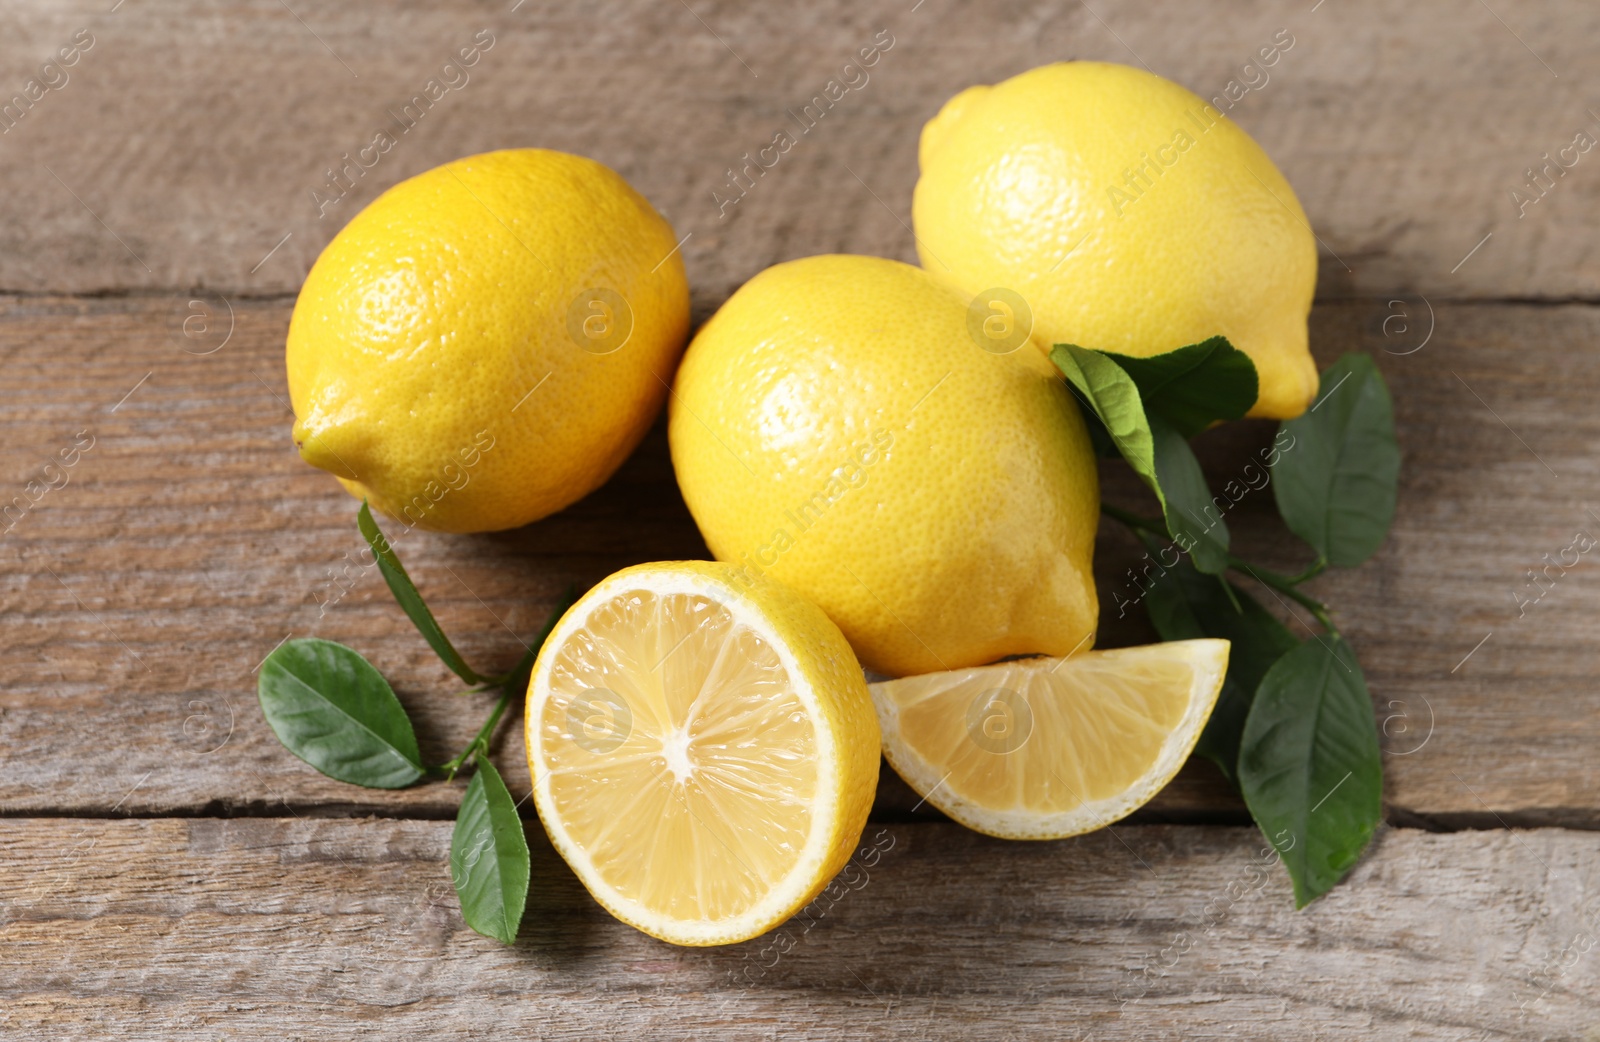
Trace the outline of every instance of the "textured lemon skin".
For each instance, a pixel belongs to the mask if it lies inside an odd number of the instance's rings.
[[[603,483],[635,447],[659,410],[688,331],[689,290],[671,226],[617,174],[594,160],[553,151],[524,148],[468,157],[418,175],[387,190],[338,233],[314,265],[295,304],[286,347],[295,441],[306,461],[337,475],[352,493],[407,524],[455,533],[517,527],[564,508]],[[610,342],[569,335],[569,308],[591,288],[607,289],[625,301],[632,316],[629,338],[607,354],[592,349]]]
[[[1115,63],[1073,62],[1042,66],[993,86],[973,87],[953,97],[923,129],[912,215],[922,266],[971,295],[1000,286],[1020,294],[1032,308],[1036,339],[1147,357],[1221,333],[1253,359],[1262,389],[1252,415],[1287,419],[1302,413],[1317,393],[1317,373],[1307,347],[1307,322],[1317,270],[1316,241],[1294,192],[1265,153],[1244,131],[1190,91],[1145,71]],[[1128,184],[1128,173],[1141,165],[1143,176]]]
[[[1099,505],[1096,467],[1081,415],[1064,384],[1040,352],[1024,343],[1006,355],[983,350],[968,332],[966,301],[920,268],[879,258],[834,255],[796,260],[767,269],[738,290],[699,332],[683,358],[669,410],[670,447],[681,490],[713,554],[754,574],[769,573],[814,601],[838,624],[868,669],[895,676],[982,664],[1013,653],[1066,654],[1091,642],[1098,609],[1090,566]]]
[[[784,665],[806,682],[813,696],[820,758],[817,819],[826,823],[825,830],[807,845],[820,853],[802,864],[788,894],[760,915],[722,929],[691,931],[639,915],[611,900],[586,877],[584,883],[613,916],[658,939],[689,947],[734,943],[756,937],[787,920],[817,897],[853,856],[875,797],[881,760],[881,738],[877,716],[861,667],[841,631],[819,608],[783,584],[719,562],[681,561],[643,564],[620,570],[590,590],[563,615],[536,659],[528,690],[525,736],[535,807],[556,849],[576,870],[585,860],[562,830],[546,784],[541,784],[543,761],[538,751],[541,698],[548,690],[550,668],[564,635],[588,616],[595,605],[659,576],[669,575],[722,604],[732,604],[761,618],[775,640]]]

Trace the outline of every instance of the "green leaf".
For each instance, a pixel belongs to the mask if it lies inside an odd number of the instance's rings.
[[[474,931],[510,945],[514,943],[525,909],[530,876],[530,858],[523,827],[514,801],[494,766],[480,753],[475,761],[476,770],[462,800],[452,838],[451,859],[452,882],[459,897],[463,918]]]
[[[1395,437],[1391,398],[1385,382],[1369,356],[1351,352],[1323,372],[1318,400],[1305,414],[1282,425],[1281,432],[1294,438],[1272,467],[1274,492],[1278,508],[1288,527],[1330,564],[1352,568],[1372,556],[1384,542],[1394,515],[1400,456]]]
[[[1287,628],[1245,590],[1218,577],[1204,575],[1180,558],[1170,567],[1159,556],[1156,563],[1164,569],[1143,597],[1152,624],[1164,642],[1209,637],[1230,640],[1231,648],[1226,677],[1216,705],[1194,751],[1213,761],[1234,784],[1238,784],[1238,757],[1245,722],[1259,685],[1273,663],[1300,644]]]
[[[1138,383],[1123,366],[1123,362],[1153,362],[1144,369],[1154,396],[1171,402],[1186,422],[1193,422],[1198,409],[1173,387],[1176,373],[1198,369],[1207,374],[1206,385],[1222,385],[1242,386],[1237,363],[1229,360],[1233,354],[1250,362],[1221,338],[1149,360],[1127,359],[1067,344],[1055,345],[1050,357],[1086,408],[1092,436],[1096,418],[1123,457],[1157,495],[1171,538],[1192,557],[1200,571],[1218,575],[1227,568],[1229,533],[1183,432],[1159,414],[1148,412]],[[1254,366],[1249,364],[1250,402],[1254,400]],[[1174,356],[1184,356],[1181,365],[1159,361]],[[1223,359],[1207,369],[1210,359]]]
[[[443,632],[395,553],[373,518],[367,501],[363,500],[358,516],[358,527],[374,553],[381,573],[395,598],[430,646],[449,669],[469,684],[478,685],[490,682],[491,678],[483,677],[468,666]]]
[[[1088,432],[1091,445],[1098,458],[1120,458],[1121,454],[1105,425],[1098,415],[1089,399],[1073,384],[1069,382],[1067,387],[1079,405]]]
[[[1381,758],[1372,704],[1355,654],[1342,637],[1334,634],[1305,642],[1280,658],[1263,678],[1246,721],[1239,761],[1239,777],[1245,801],[1262,832],[1279,852],[1293,883],[1297,907],[1303,907],[1332,888],[1354,865],[1376,830],[1381,814]]]
[[[1257,370],[1251,359],[1220,335],[1155,356],[1139,357],[1107,353],[1131,378],[1138,387],[1147,416],[1163,418],[1186,438],[1205,430],[1215,421],[1241,419],[1255,403],[1259,388]]]
[[[410,785],[424,776],[417,741],[407,714],[383,676],[356,651],[331,641],[307,638],[289,641],[269,655],[259,669],[258,695],[266,719],[284,747],[327,776],[364,787],[391,789]]]
[[[1148,423],[1153,445],[1154,468],[1158,479],[1167,529],[1174,542],[1191,555],[1195,565],[1202,572],[1219,576],[1228,566],[1229,533],[1221,512],[1216,506],[1199,464],[1183,435],[1159,417],[1151,416]]]
[[[1079,399],[1100,422],[1122,456],[1165,504],[1162,489],[1158,479],[1151,431],[1137,385],[1124,369],[1103,353],[1068,344],[1058,344],[1051,350],[1050,358],[1067,379]]]

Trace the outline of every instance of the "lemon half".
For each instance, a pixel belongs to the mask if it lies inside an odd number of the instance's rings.
[[[1075,835],[1113,823],[1144,804],[1173,777],[1190,753],[1213,708],[1225,675],[1230,645],[1226,640],[1201,639],[1078,654],[1067,658],[1037,658],[892,680],[871,685],[889,762],[911,787],[950,817],[975,830],[1003,839],[1051,839]]]
[[[706,561],[637,565],[605,579],[568,610],[542,648],[529,684],[526,736],[535,804],[553,844],[599,902],[618,918],[657,938],[685,946],[730,943],[760,935],[805,906],[847,862],[864,826],[876,788],[880,739],[863,672],[838,628],[816,607],[770,579],[743,577],[731,566]]]

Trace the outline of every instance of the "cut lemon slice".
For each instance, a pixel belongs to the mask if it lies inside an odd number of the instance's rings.
[[[784,586],[729,565],[703,561],[641,565],[612,575],[586,594],[560,620],[540,652],[530,680],[526,733],[535,804],[553,844],[599,902],[618,918],[662,940],[687,945],[727,944],[760,935],[808,904],[848,861],[863,828],[876,790],[880,737],[861,668],[840,631],[819,609]]]
[[[1084,653],[1066,658],[1037,658],[887,681],[871,685],[889,762],[911,787],[952,818],[977,831],[1004,838],[1047,839],[1077,835],[1116,821],[1144,804],[1169,781],[1189,755],[1215,704],[1228,663],[1228,641],[1201,639]]]

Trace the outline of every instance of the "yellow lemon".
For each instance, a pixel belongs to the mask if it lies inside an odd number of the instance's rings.
[[[596,161],[555,151],[525,149],[488,153],[451,162],[392,187],[352,219],[317,259],[296,302],[287,340],[287,371],[299,451],[308,462],[337,476],[351,493],[409,525],[458,533],[518,527],[566,507],[604,482],[634,448],[657,414],[688,331],[689,297],[683,266],[670,225],[616,173]]]
[[[1081,415],[1059,375],[1025,337],[974,314],[956,292],[913,266],[873,257],[819,256],[774,266],[741,287],[695,336],[680,368],[668,414],[672,458],[684,497],[714,555],[751,575],[770,574],[817,603],[839,625],[867,668],[892,676],[974,665],[1021,653],[1067,654],[1092,640],[1098,610],[1090,567],[1099,506],[1096,466]]]
[[[1007,839],[1048,839],[1076,835],[1114,822],[1146,803],[1172,778],[1190,754],[1211,712],[1223,682],[1230,649],[1228,640],[1201,639],[1078,654],[1067,658],[1017,660],[986,667],[905,678],[871,685],[884,736],[885,754],[898,773],[929,802],[972,829]]]
[[[541,650],[529,683],[526,734],[535,805],[553,844],[600,903],[618,918],[662,940],[689,946],[730,943],[758,936],[802,909],[850,861],[876,791],[881,740],[862,672],[842,634],[818,608],[776,582],[713,561],[642,564],[616,573],[591,590],[563,616]]]
[[[1251,415],[1289,419],[1306,410],[1319,384],[1307,342],[1307,317],[1316,285],[1316,238],[1290,186],[1257,143],[1213,106],[1168,80],[1125,65],[1072,61],[1040,67],[993,86],[974,86],[953,97],[923,129],[912,216],[923,267],[973,296],[1004,289],[1025,300],[1037,338],[1143,357],[1223,334],[1253,359],[1260,375],[1260,395]]]

